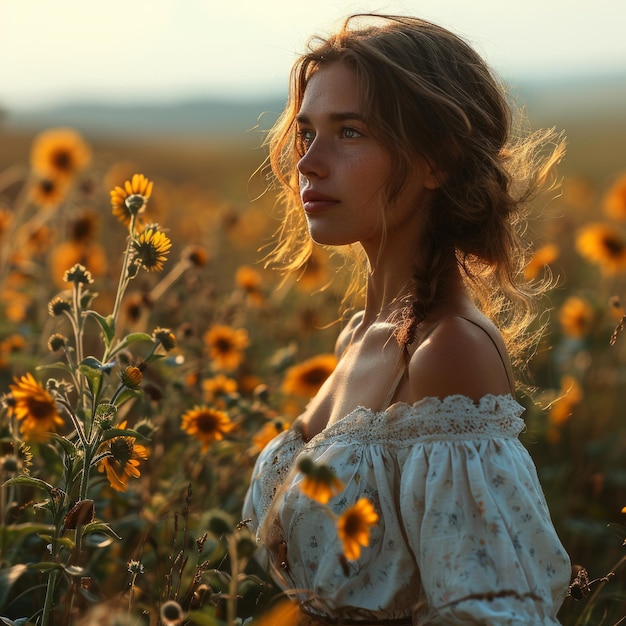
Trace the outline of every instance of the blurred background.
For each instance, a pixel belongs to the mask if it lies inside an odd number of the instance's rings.
[[[128,234],[111,215],[109,191],[139,171],[156,183],[149,205],[150,218],[165,226],[174,246],[167,279],[140,278],[129,294],[124,328],[137,329],[148,319],[172,327],[198,354],[185,358],[174,392],[178,407],[161,413],[161,463],[141,470],[152,487],[144,489],[144,504],[107,494],[118,514],[139,528],[144,509],[159,510],[163,520],[180,501],[180,487],[192,474],[200,516],[210,505],[238,517],[244,488],[238,451],[220,447],[221,473],[191,450],[177,423],[185,403],[203,399],[202,384],[217,373],[206,357],[202,336],[212,324],[245,327],[251,343],[231,376],[243,398],[261,383],[276,392],[287,367],[333,350],[342,285],[325,289],[334,269],[321,251],[297,283],[283,286],[258,261],[277,224],[272,218],[274,198],[264,192],[264,178],[253,175],[265,158],[262,139],[284,105],[289,68],[311,34],[323,34],[349,13],[367,11],[418,15],[447,27],[467,39],[508,83],[512,96],[525,108],[532,127],[556,127],[567,135],[568,153],[558,170],[562,188],[536,207],[530,229],[538,254],[528,275],[549,269],[558,284],[544,304],[546,331],[533,361],[529,378],[534,400],[525,397],[527,428],[524,438],[537,465],[556,526],[573,561],[588,568],[591,578],[604,577],[623,556],[626,533],[626,440],[623,409],[626,396],[626,336],[621,335],[626,294],[626,3],[618,0],[527,0],[515,3],[492,0],[337,1],[169,0],[0,0],[0,235],[3,245],[0,302],[0,394],[5,392],[13,377],[35,367],[47,350],[47,301],[63,286],[62,273],[75,262],[85,263],[97,279],[101,313],[113,302],[124,241]],[[90,148],[80,147],[85,167],[61,196],[33,176],[33,144],[47,129],[73,128]],[[606,604],[595,598],[595,610],[622,617],[623,573],[620,582],[606,587]],[[267,405],[289,421],[303,406],[279,395]],[[565,624],[591,623],[592,616],[568,601],[561,616]],[[10,232],[22,233],[19,249],[11,249]],[[167,487],[160,471],[181,475]],[[39,475],[59,471],[40,460]],[[75,138],[64,136],[67,150],[79,150]],[[184,280],[177,268],[191,264],[196,266]],[[132,555],[136,544],[126,544],[121,556]],[[194,245],[205,252],[188,254]]]

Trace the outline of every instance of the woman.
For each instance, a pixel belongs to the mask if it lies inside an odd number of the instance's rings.
[[[270,135],[270,162],[282,189],[286,213],[272,260],[292,271],[304,265],[314,243],[349,250],[364,259],[366,290],[364,310],[352,318],[337,340],[338,365],[299,419],[266,447],[258,459],[243,511],[269,554],[274,575],[299,603],[308,623],[391,624],[554,624],[570,578],[569,560],[554,531],[533,463],[517,437],[523,427],[521,406],[515,401],[511,357],[517,365],[531,338],[526,330],[532,316],[532,297],[546,287],[519,282],[528,249],[521,239],[523,208],[563,153],[561,141],[542,159],[538,151],[553,139],[550,132],[512,140],[510,110],[502,90],[482,60],[465,42],[446,30],[419,19],[390,16],[354,16],[331,38],[314,40],[293,68],[288,105]],[[371,537],[357,559],[343,553],[334,518],[365,497],[373,505]],[[333,484],[344,487],[324,506],[302,492],[304,467],[328,467]]]

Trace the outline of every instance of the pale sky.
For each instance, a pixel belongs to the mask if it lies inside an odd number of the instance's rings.
[[[580,76],[626,71],[626,0],[615,0],[359,0],[0,0],[0,108],[32,108],[77,100],[102,102],[175,101],[195,96],[280,97],[285,89],[289,68],[310,35],[331,29],[341,17],[353,12],[370,11],[417,15],[438,23],[465,37],[503,77],[516,81],[531,77]]]

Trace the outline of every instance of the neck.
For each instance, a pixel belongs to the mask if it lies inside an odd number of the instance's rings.
[[[414,300],[415,296],[414,276],[417,272],[415,263],[395,263],[393,267],[383,266],[379,265],[376,270],[371,271],[368,278],[365,307],[365,312],[363,321],[366,326],[376,322],[395,321],[402,310]],[[433,304],[432,309],[434,313],[456,308],[468,299],[460,272],[453,259],[438,277],[438,292],[436,300]]]

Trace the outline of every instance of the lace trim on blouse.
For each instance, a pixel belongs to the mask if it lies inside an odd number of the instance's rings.
[[[348,439],[353,443],[380,444],[390,443],[412,445],[417,441],[489,438],[516,438],[524,428],[524,422],[520,417],[525,410],[510,394],[500,395],[487,394],[476,403],[465,395],[453,395],[445,398],[427,397],[413,404],[398,402],[379,412],[363,407],[359,407],[306,442],[296,422],[293,429],[305,447],[314,447],[321,444],[327,444],[331,439],[337,441]]]

